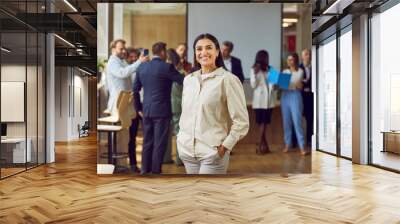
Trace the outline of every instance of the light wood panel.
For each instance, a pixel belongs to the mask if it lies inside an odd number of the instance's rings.
[[[92,137],[69,143],[56,145],[56,163],[40,167],[10,178],[0,181],[0,223],[211,223],[383,223],[387,224],[400,222],[400,197],[400,175],[368,166],[354,165],[349,161],[318,152],[313,153],[312,174],[290,175],[287,179],[278,174],[262,175],[240,175],[224,177],[180,177],[176,176],[150,177],[135,177],[127,175],[100,176],[96,175],[96,139]]]
[[[182,42],[186,42],[186,15],[132,15],[131,19],[131,40],[127,42],[132,43],[133,47],[141,47],[148,48],[151,54],[152,45],[157,42],[162,41],[167,43],[167,48],[176,48],[178,44]]]

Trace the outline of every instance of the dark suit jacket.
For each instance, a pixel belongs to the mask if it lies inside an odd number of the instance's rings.
[[[241,60],[235,57],[231,56],[231,60],[232,68],[231,73],[232,73],[238,77],[242,83],[244,82],[244,78],[241,62]]]
[[[310,75],[309,80],[308,80],[305,82],[303,82],[303,92],[304,90],[305,89],[309,89],[307,90],[311,91],[312,83],[312,71],[310,68]],[[306,79],[307,77],[306,70],[303,64],[300,64],[299,67],[300,68],[302,69],[304,73],[303,72],[304,76],[303,79]]]
[[[182,85],[183,83],[184,76],[177,71],[174,66],[163,61],[159,58],[154,58],[153,60],[141,64],[137,70],[135,80],[133,85],[134,101],[135,107],[137,111],[143,111],[144,117],[157,118],[168,117],[172,116],[171,107],[171,91],[172,81]],[[144,92],[143,105],[140,100],[140,96],[139,92],[143,86]]]

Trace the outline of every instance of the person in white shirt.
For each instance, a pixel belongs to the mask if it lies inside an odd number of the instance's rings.
[[[250,72],[250,82],[251,86],[254,90],[253,95],[252,107],[255,113],[256,117],[256,123],[258,124],[260,131],[260,137],[259,144],[256,151],[257,154],[264,154],[270,152],[266,134],[267,125],[270,124],[272,112],[277,103],[276,95],[277,95],[274,85],[268,83],[268,77],[272,68],[269,64],[269,53],[265,50],[261,50],[257,52],[255,60],[253,67]]]
[[[121,39],[118,39],[111,42],[110,47],[112,53],[111,54],[108,60],[106,70],[107,83],[109,91],[108,110],[111,111],[114,109],[117,98],[120,91],[123,90],[132,91],[132,75],[134,74],[141,63],[149,60],[149,56],[139,56],[139,59],[134,63],[129,66],[125,60],[126,56],[125,40]]]
[[[149,57],[140,55],[134,63],[133,60],[135,58],[128,58],[127,52],[125,46],[125,41],[121,39],[118,39],[111,42],[110,47],[112,53],[107,63],[106,72],[107,85],[109,92],[108,108],[107,109],[111,112],[115,110],[116,104],[117,99],[120,91],[132,91],[132,77],[141,63],[149,60]],[[136,147],[135,136],[130,136],[130,140],[128,144],[131,171],[141,173],[137,166],[136,155]],[[125,59],[133,63],[128,64]],[[132,131],[130,127],[130,134]]]
[[[284,133],[284,138],[285,146],[282,152],[287,152],[292,145],[292,131],[294,125],[294,128],[301,154],[302,155],[308,154],[304,147],[305,146],[304,133],[302,125],[303,101],[301,92],[303,85],[304,72],[299,66],[299,57],[297,53],[293,53],[288,56],[287,60],[288,68],[282,72],[291,74],[290,82],[288,89],[282,91],[281,100],[281,108],[283,121]]]
[[[230,152],[239,140],[243,138],[247,133],[249,128],[249,120],[243,87],[239,79],[229,72],[225,70],[218,41],[212,34],[201,34],[195,40],[193,45],[195,58],[194,68],[202,68],[184,77],[184,82],[182,98],[182,112],[179,124],[180,129],[177,137],[178,149],[179,155],[184,164],[187,174],[226,174],[229,162],[229,156]]]

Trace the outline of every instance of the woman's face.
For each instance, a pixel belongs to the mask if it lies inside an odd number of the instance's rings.
[[[186,58],[186,46],[184,45],[179,45],[176,49],[176,51],[178,54],[181,60],[182,59]]]
[[[216,66],[215,61],[219,54],[219,51],[217,50],[215,45],[211,40],[207,39],[201,39],[196,43],[195,48],[195,53],[197,62],[202,66],[200,67],[205,67]]]
[[[288,55],[287,62],[288,66],[290,67],[294,67],[295,66],[295,62],[294,57],[290,55],[289,57]]]

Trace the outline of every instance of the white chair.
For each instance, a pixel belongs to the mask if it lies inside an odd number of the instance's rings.
[[[117,104],[115,111],[110,116],[98,119],[97,129],[99,133],[103,132],[108,134],[108,152],[99,156],[103,158],[107,156],[109,164],[113,164],[115,167],[115,172],[125,171],[128,168],[117,166],[117,159],[123,159],[128,157],[128,153],[121,153],[117,152],[116,145],[117,140],[116,136],[117,132],[119,132],[124,129],[128,129],[130,127],[132,119],[137,115],[132,111],[133,96],[132,92],[126,91],[121,91],[118,97]],[[107,123],[108,124],[103,125],[98,123]]]

